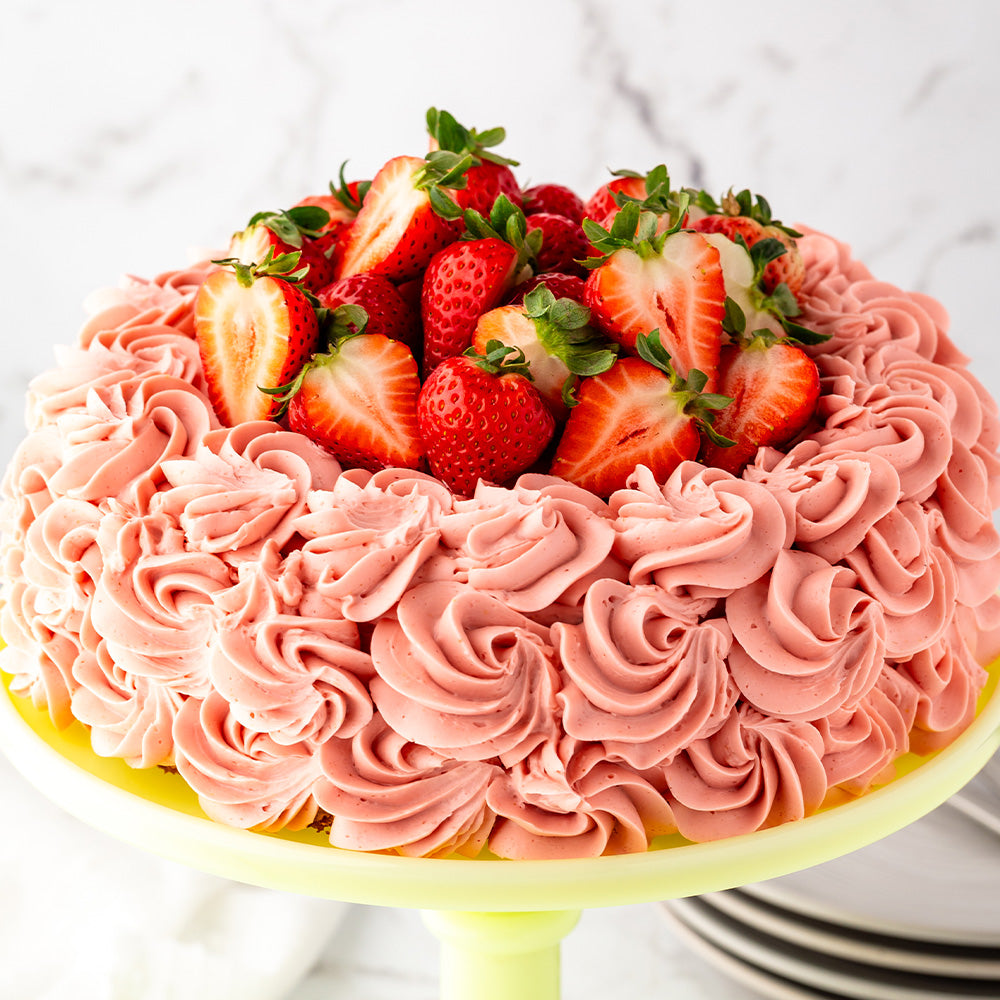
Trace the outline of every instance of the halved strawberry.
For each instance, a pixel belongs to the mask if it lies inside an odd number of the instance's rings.
[[[421,345],[421,334],[418,314],[394,284],[381,275],[367,273],[354,275],[333,282],[316,293],[321,306],[333,310],[344,304],[356,304],[366,311],[368,319],[366,332],[370,334],[381,334],[405,344],[415,353]]]
[[[618,347],[589,326],[590,311],[572,299],[559,299],[543,284],[525,296],[523,305],[509,305],[488,311],[480,317],[473,336],[472,347],[478,354],[485,354],[489,343],[498,342],[521,350],[530,367],[534,385],[557,420],[564,420],[569,411],[568,392],[575,386],[578,376],[590,376],[608,370],[616,361]]]
[[[795,239],[801,234],[772,217],[770,205],[762,195],[752,195],[747,188],[735,194],[730,190],[718,203],[705,191],[694,192],[694,203],[700,210],[709,213],[692,223],[692,228],[702,232],[720,233],[735,241],[739,236],[750,249],[760,241],[769,239],[776,240],[785,248],[785,253],[772,255],[760,278],[761,288],[768,293],[774,293],[782,283],[794,297],[798,295],[805,277],[805,265]]]
[[[472,352],[443,361],[424,384],[417,402],[418,422],[432,472],[458,494],[471,495],[480,479],[503,485],[532,466],[546,448],[554,432],[555,422],[544,402],[531,383],[530,372],[522,353],[498,343],[489,345],[485,357]]]
[[[388,467],[421,468],[425,455],[416,420],[416,402],[420,388],[416,362],[407,346],[383,335],[366,333],[361,319],[362,332],[335,338],[328,353],[314,355],[291,384],[274,389],[275,398],[287,404],[288,425],[329,450],[343,465],[360,467],[373,471]]]
[[[736,342],[723,347],[720,366],[720,392],[734,401],[717,414],[714,430],[737,443],[731,447],[721,447],[710,441],[706,442],[702,455],[703,462],[737,474],[752,460],[761,446],[778,447],[787,443],[805,428],[814,413],[820,389],[820,380],[816,364],[800,347],[785,338],[777,338],[768,332],[761,332],[744,343]]]
[[[489,148],[503,142],[506,130],[499,127],[480,132],[461,125],[449,112],[431,107],[427,112],[426,119],[432,149],[448,151],[458,156],[471,156],[471,164],[465,173],[465,185],[454,192],[453,198],[463,211],[471,209],[485,216],[489,214],[497,198],[502,195],[518,207],[522,206],[523,198],[520,186],[510,167],[518,165],[517,161],[498,155]]]
[[[313,205],[301,205],[281,212],[268,211],[255,214],[244,229],[235,233],[231,239],[227,256],[249,266],[261,264],[270,252],[272,260],[294,252],[299,252],[299,267],[309,267],[303,273],[302,282],[305,287],[314,292],[332,280],[333,267],[317,241],[321,230],[329,221],[329,214],[325,208]]]
[[[288,382],[314,352],[318,335],[317,316],[308,298],[296,284],[299,255],[294,253],[272,258],[270,250],[259,265],[252,266],[230,259],[216,262],[227,266],[210,274],[200,288],[195,305],[195,330],[209,395],[220,421],[229,426],[246,421],[268,419],[275,413],[277,404],[259,389]]]
[[[576,193],[566,186],[552,183],[542,183],[523,190],[523,208],[526,214],[549,213],[563,216],[581,224],[585,213],[585,203]]]
[[[595,247],[606,256],[591,259],[587,265],[593,268],[586,284],[584,302],[591,310],[593,323],[630,353],[636,354],[636,339],[657,328],[678,372],[684,377],[696,368],[706,374],[708,389],[714,389],[725,313],[725,283],[719,253],[701,234],[674,228],[657,234],[658,215],[641,209],[638,204],[628,203],[617,213],[610,232],[587,219],[583,224]]]
[[[696,458],[701,446],[701,432],[713,435],[710,412],[728,404],[731,400],[704,392],[704,375],[694,371],[686,381],[676,373],[655,332],[636,340],[641,357],[619,359],[610,370],[582,381],[549,471],[604,498],[624,486],[635,468],[642,463],[663,483],[681,461]]]
[[[398,156],[389,160],[376,174],[355,220],[337,244],[334,255],[335,278],[343,278],[359,273],[378,273],[394,281],[402,282],[417,277],[439,249],[458,238],[462,211],[445,189],[453,190],[464,183],[464,174],[472,159],[439,150],[425,159],[409,156]]]
[[[524,214],[506,198],[499,196],[488,220],[470,209],[466,214],[467,238],[452,244],[437,253],[426,268],[421,297],[421,314],[424,342],[423,369],[426,376],[446,358],[461,354],[470,344],[477,321],[482,314],[497,306],[509,291],[531,271],[530,264],[540,240],[541,232],[528,236]]]

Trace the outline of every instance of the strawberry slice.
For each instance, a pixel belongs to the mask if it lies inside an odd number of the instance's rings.
[[[785,338],[776,338],[766,331],[753,336],[746,344],[736,342],[723,347],[720,367],[721,393],[732,398],[733,402],[716,416],[715,427],[717,432],[736,442],[733,447],[720,447],[709,440],[703,451],[703,461],[736,474],[754,457],[761,446],[778,447],[787,443],[805,428],[814,413],[820,390],[820,381],[816,364],[800,347]]]
[[[466,354],[443,361],[423,385],[417,403],[418,423],[432,472],[458,494],[471,495],[480,479],[503,485],[532,466],[546,448],[554,433],[555,421],[530,379],[531,375],[522,353],[493,341],[483,357],[470,348]]]
[[[230,242],[228,256],[248,265],[261,264],[270,252],[272,260],[294,252],[299,252],[299,266],[308,268],[303,274],[301,283],[313,293],[329,282],[333,275],[333,266],[320,244],[321,231],[331,220],[326,208],[316,205],[300,205],[290,209],[278,212],[270,211],[255,214],[244,229],[235,233]]]
[[[524,214],[504,196],[499,196],[494,205],[489,220],[473,210],[466,211],[467,238],[446,247],[436,254],[426,269],[421,296],[421,311],[424,343],[423,370],[427,375],[446,358],[461,354],[471,343],[473,332],[480,316],[500,304],[510,290],[532,270],[530,266],[541,240],[540,230],[528,235]]]
[[[583,380],[577,394],[578,404],[572,409],[549,471],[604,498],[624,486],[637,465],[646,465],[662,483],[682,461],[696,458],[701,446],[701,433],[706,433],[722,447],[727,443],[712,427],[712,412],[728,405],[730,399],[704,392],[704,374],[695,371],[686,381],[678,375],[655,333],[636,340],[641,357],[621,359],[608,371]]]
[[[658,216],[630,202],[618,212],[610,232],[585,219],[584,226],[596,248],[607,255],[590,259],[588,266],[592,268],[585,287],[584,302],[591,310],[594,323],[632,355],[636,353],[636,338],[657,328],[679,374],[687,376],[696,369],[705,373],[709,390],[715,387],[726,299],[725,281],[718,250],[701,234],[673,228],[657,234]]]
[[[454,189],[464,184],[464,174],[472,159],[445,151],[431,152],[426,159],[409,156],[398,156],[391,159],[376,173],[355,220],[339,241],[334,252],[335,278],[343,278],[359,273],[377,273],[399,283],[420,275],[436,251],[459,237],[462,211],[445,189]]]
[[[521,350],[530,368],[535,386],[558,421],[564,420],[569,411],[568,394],[580,377],[594,375],[607,370],[615,363],[617,347],[589,326],[590,311],[572,298],[559,299],[543,284],[524,296],[523,305],[507,305],[487,312],[479,318],[471,344],[477,353],[486,354],[490,342],[498,342]]]
[[[246,421],[268,419],[275,413],[277,404],[259,389],[289,381],[314,351],[318,336],[318,323],[315,311],[305,293],[297,286],[299,254],[294,253],[273,257],[269,250],[260,264],[252,266],[233,259],[215,261],[226,268],[211,273],[200,288],[195,305],[195,331],[210,398],[221,422],[230,426]]]
[[[360,467],[373,471],[391,467],[418,469],[424,464],[424,451],[416,421],[416,402],[420,387],[416,362],[410,350],[402,343],[380,334],[364,333],[366,317],[362,308],[348,304],[344,309],[346,324],[362,331],[334,337],[328,353],[314,355],[291,384],[270,390],[279,402],[287,404],[288,425],[329,450],[343,465]]]

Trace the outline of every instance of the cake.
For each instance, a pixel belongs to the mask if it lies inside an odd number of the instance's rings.
[[[321,829],[336,848],[411,856],[586,857],[644,851],[664,833],[703,842],[792,822],[889,780],[901,755],[937,751],[968,727],[998,646],[1000,542],[991,514],[1000,501],[998,409],[952,341],[941,304],[878,280],[833,236],[776,222],[765,198],[673,188],[665,168],[616,174],[587,201],[558,183],[523,189],[496,147],[503,130],[473,131],[431,108],[429,154],[394,157],[367,183],[341,181],[288,211],[258,214],[218,258],[94,294],[80,335],[28,389],[27,432],[4,477],[2,659],[12,691],[45,709],[59,728],[82,722],[96,754],[178,773],[213,821],[260,831]]]

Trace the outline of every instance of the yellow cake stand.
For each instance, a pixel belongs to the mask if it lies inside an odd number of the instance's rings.
[[[928,758],[905,756],[892,782],[859,798],[843,801],[799,822],[714,843],[692,844],[678,837],[661,839],[646,854],[594,859],[513,862],[490,859],[417,859],[356,853],[333,848],[316,832],[270,835],[229,828],[205,818],[193,793],[178,776],[158,769],[137,771],[120,761],[96,756],[82,724],[58,731],[46,715],[2,685],[0,689],[0,750],[38,790],[82,821],[148,851],[222,877],[279,890],[349,902],[419,909],[441,944],[441,1000],[556,1000],[559,996],[559,946],[585,908],[613,906],[694,895],[776,877],[838,857],[887,836],[934,809],[970,780],[1000,747],[1000,662],[994,663],[973,724],[952,745]]]

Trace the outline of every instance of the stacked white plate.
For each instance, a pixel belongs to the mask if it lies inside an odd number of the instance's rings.
[[[828,1000],[847,997],[863,1000],[943,1000],[956,997],[1000,1000],[1000,780],[1000,758],[996,760],[956,799],[898,833],[850,855],[795,874],[733,890],[661,904],[677,932],[714,965],[760,995],[775,1000]]]

